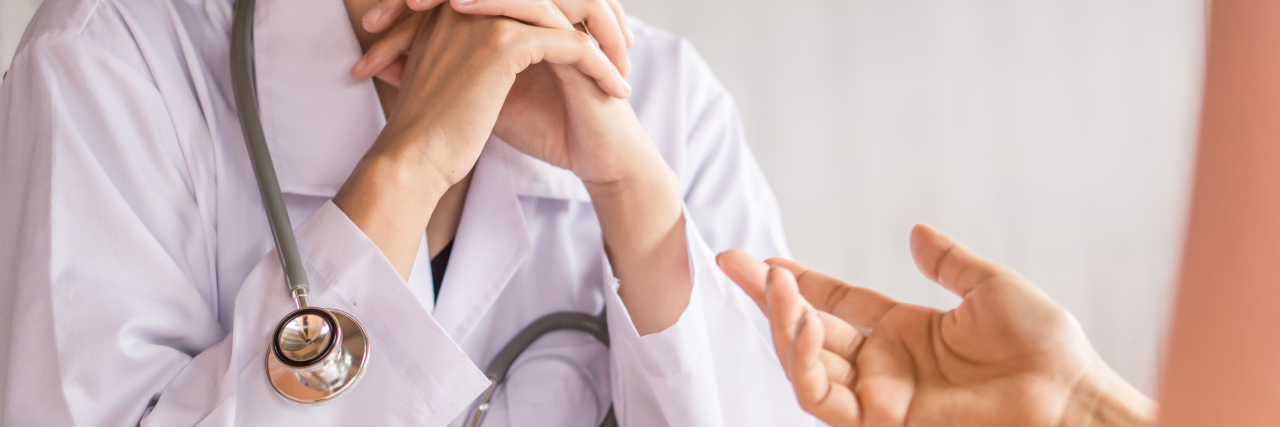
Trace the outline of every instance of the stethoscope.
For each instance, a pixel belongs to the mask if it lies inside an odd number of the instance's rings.
[[[231,44],[231,57],[233,92],[242,129],[288,289],[296,308],[285,316],[274,329],[266,363],[269,382],[281,396],[294,402],[306,404],[322,403],[339,397],[353,387],[367,370],[371,344],[364,328],[352,315],[339,310],[314,307],[308,304],[309,285],[268,148],[257,103],[253,38],[253,23],[255,0],[239,0],[235,10]],[[468,426],[479,427],[490,408],[492,399],[510,376],[510,372],[520,355],[537,340],[548,333],[564,330],[575,330],[590,334],[607,347],[609,336],[604,313],[596,316],[572,312],[558,312],[537,319],[508,342],[486,368],[485,374],[492,382],[475,405]],[[617,427],[611,404],[600,425],[604,427]]]

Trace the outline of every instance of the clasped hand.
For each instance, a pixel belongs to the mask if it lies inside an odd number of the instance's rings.
[[[630,39],[624,23],[605,2],[566,0],[529,2],[521,0],[458,0],[403,17],[383,39],[373,45],[352,72],[358,79],[376,75],[400,88],[384,129],[333,201],[366,233],[406,278],[419,242],[440,195],[470,173],[491,133],[522,152],[575,173],[585,183],[601,226],[608,258],[622,283],[619,292],[641,334],[660,331],[673,324],[686,307],[691,287],[687,269],[666,267],[688,263],[679,193],[676,178],[625,99],[631,91],[619,69],[629,69],[624,50]],[[386,0],[375,18],[366,18],[364,25],[379,30],[395,19],[382,17],[398,0]],[[598,49],[589,33],[575,29],[571,16],[582,19],[601,41]]]

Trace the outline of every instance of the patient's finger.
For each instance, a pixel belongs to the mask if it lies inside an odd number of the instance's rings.
[[[624,77],[630,73],[630,63],[626,53],[626,44],[625,37],[612,8],[605,0],[451,0],[451,5],[460,13],[505,16],[542,27],[566,29],[573,29],[575,24],[583,22],[590,33],[599,43],[599,48],[610,60]]]
[[[840,357],[851,360],[863,342],[864,336],[848,323],[832,314],[820,311],[816,311],[817,316],[824,328],[824,349]]]
[[[797,291],[795,279],[788,270],[774,267],[767,272],[766,315],[769,319],[776,352],[785,367],[789,356],[789,349],[801,316],[810,308]],[[821,339],[817,344],[821,346]]]
[[[814,312],[810,311],[806,313],[791,346],[788,350],[789,356],[785,366],[799,402],[802,408],[831,426],[858,426],[860,409],[851,389],[840,382],[832,381],[832,373],[828,369],[829,365],[824,362],[820,346],[823,340],[823,329]]]
[[[778,258],[765,261],[772,266],[786,268],[794,274],[799,285],[800,292],[809,303],[819,310],[828,312],[849,323],[864,334],[870,334],[883,315],[897,305],[897,301],[877,291],[851,285],[826,274],[810,269],[794,261]]]
[[[834,383],[839,384],[852,385],[855,378],[855,371],[851,362],[829,351],[824,350],[819,354],[819,358],[825,369],[829,380]]]
[[[727,276],[741,287],[757,304],[761,310],[765,310],[765,278],[768,271],[768,265],[758,260],[741,250],[735,249],[719,254],[716,259],[717,263]]]
[[[918,224],[913,228],[910,240],[911,251],[918,268],[925,276],[962,298],[970,291],[994,276],[1012,273],[1008,268],[983,258],[950,237],[925,224]]]

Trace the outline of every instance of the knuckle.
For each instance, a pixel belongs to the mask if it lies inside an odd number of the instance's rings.
[[[613,13],[612,7],[607,0],[595,0],[591,2],[592,14],[601,18],[605,18]]]
[[[491,47],[502,49],[508,49],[514,44],[521,40],[521,30],[518,25],[515,25],[514,21],[506,20],[497,20],[492,30],[489,34],[488,41]]]
[[[537,0],[537,7],[542,10],[540,11],[548,16],[554,16],[555,14],[566,13],[568,12],[563,12],[552,0]],[[572,19],[571,15],[566,17]]]

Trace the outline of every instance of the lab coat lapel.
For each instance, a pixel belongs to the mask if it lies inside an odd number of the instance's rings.
[[[344,182],[385,124],[385,117],[371,80],[356,80],[348,72],[361,55],[361,50],[352,30],[342,1],[269,0],[256,2],[254,40],[258,97],[265,133],[282,190],[288,193],[331,197]]]
[[[439,298],[434,314],[437,321],[456,341],[464,339],[488,311],[532,249],[532,243],[520,205],[507,157],[510,153],[506,144],[495,137],[490,137],[476,165]]]

